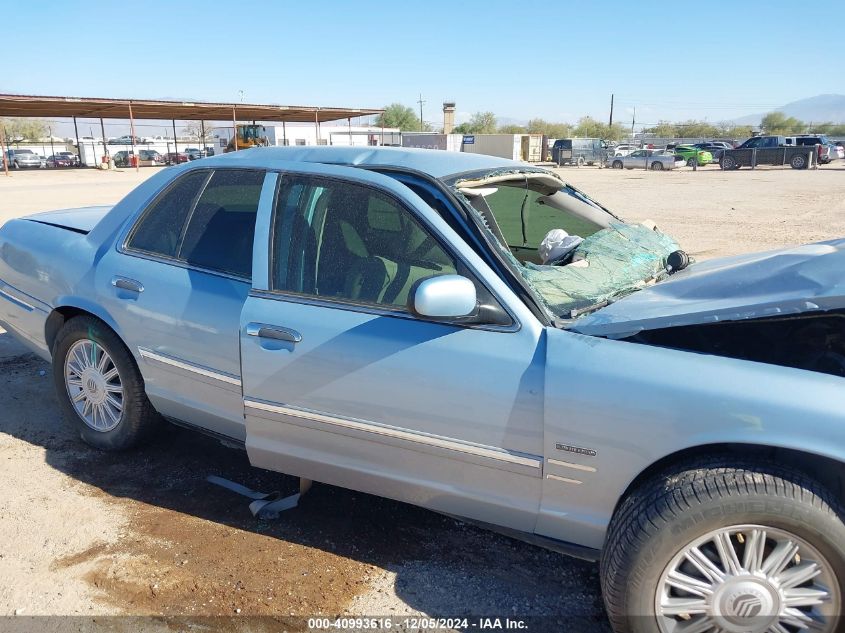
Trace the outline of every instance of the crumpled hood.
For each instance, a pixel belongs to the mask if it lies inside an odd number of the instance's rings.
[[[722,258],[696,263],[661,282],[627,296],[606,307],[577,319],[569,329],[583,334],[622,338],[644,330],[707,323],[769,317],[813,311],[845,308],[845,237],[834,240],[766,252]]]
[[[86,233],[90,232],[99,222],[112,208],[112,206],[91,206],[79,208],[58,210],[46,212],[28,216],[24,219],[67,228],[76,231]]]

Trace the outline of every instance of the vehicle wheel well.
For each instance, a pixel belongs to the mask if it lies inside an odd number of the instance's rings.
[[[693,447],[669,455],[652,464],[637,476],[628,486],[617,502],[614,512],[618,509],[622,501],[649,479],[662,472],[669,472],[708,458],[735,458],[738,463],[747,463],[756,459],[777,463],[782,466],[791,467],[802,472],[815,479],[845,505],[845,464],[834,459],[794,449],[750,444],[726,443]]]
[[[95,314],[79,308],[69,306],[65,306],[54,309],[47,319],[45,325],[45,340],[51,353],[58,333],[66,322],[75,317],[80,316],[88,316],[99,319]]]

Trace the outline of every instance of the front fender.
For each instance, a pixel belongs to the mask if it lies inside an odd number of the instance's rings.
[[[640,473],[664,457],[697,446],[730,443],[789,448],[845,462],[845,379],[808,371],[582,335],[548,328],[548,351],[546,372],[544,453],[546,460],[543,501],[537,532],[592,547],[601,547],[608,522],[621,495]],[[581,483],[574,484],[548,478],[548,474]]]

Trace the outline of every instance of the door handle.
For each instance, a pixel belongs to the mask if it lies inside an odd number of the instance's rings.
[[[137,280],[119,276],[114,276],[110,283],[115,287],[119,289],[140,293],[144,292],[144,286]]]
[[[246,328],[246,335],[284,341],[292,343],[298,343],[302,341],[302,335],[298,332],[289,328],[258,323],[249,323]]]

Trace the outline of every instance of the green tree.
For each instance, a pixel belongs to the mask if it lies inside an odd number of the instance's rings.
[[[751,137],[753,131],[751,125],[736,125],[734,124],[724,123],[717,126],[717,134],[714,135],[719,138],[723,138],[741,140]]]
[[[587,116],[579,119],[578,123],[572,131],[573,135],[577,137],[592,138],[599,138],[614,141],[624,138],[628,135],[628,129],[620,123],[614,123],[612,127],[591,117]]]
[[[788,117],[781,112],[776,111],[768,113],[764,116],[761,122],[762,131],[766,134],[777,135],[785,135],[801,133],[807,128],[806,124],[799,120],[793,117]]]
[[[572,136],[572,126],[566,123],[562,123],[548,122],[541,118],[530,119],[527,125],[527,132],[534,134],[543,134],[551,138],[559,139],[560,138],[567,138]]]
[[[468,122],[463,123],[455,128],[455,133],[470,134],[489,134],[497,132],[496,118],[493,112],[475,112]]]
[[[643,129],[643,133],[653,134],[659,138],[672,138],[678,136],[676,125],[666,120],[660,120],[657,125],[652,127]]]
[[[512,124],[504,125],[498,127],[498,133],[507,134],[525,134],[527,131],[525,127],[520,125]]]
[[[426,131],[427,125],[420,126],[420,120],[412,108],[403,105],[399,103],[393,103],[385,107],[384,112],[377,117],[375,123],[376,127],[398,128],[402,131]]]
[[[0,120],[0,124],[3,128],[8,142],[13,142],[27,140],[37,140],[48,135],[48,123],[40,119],[30,118],[4,118]]]

